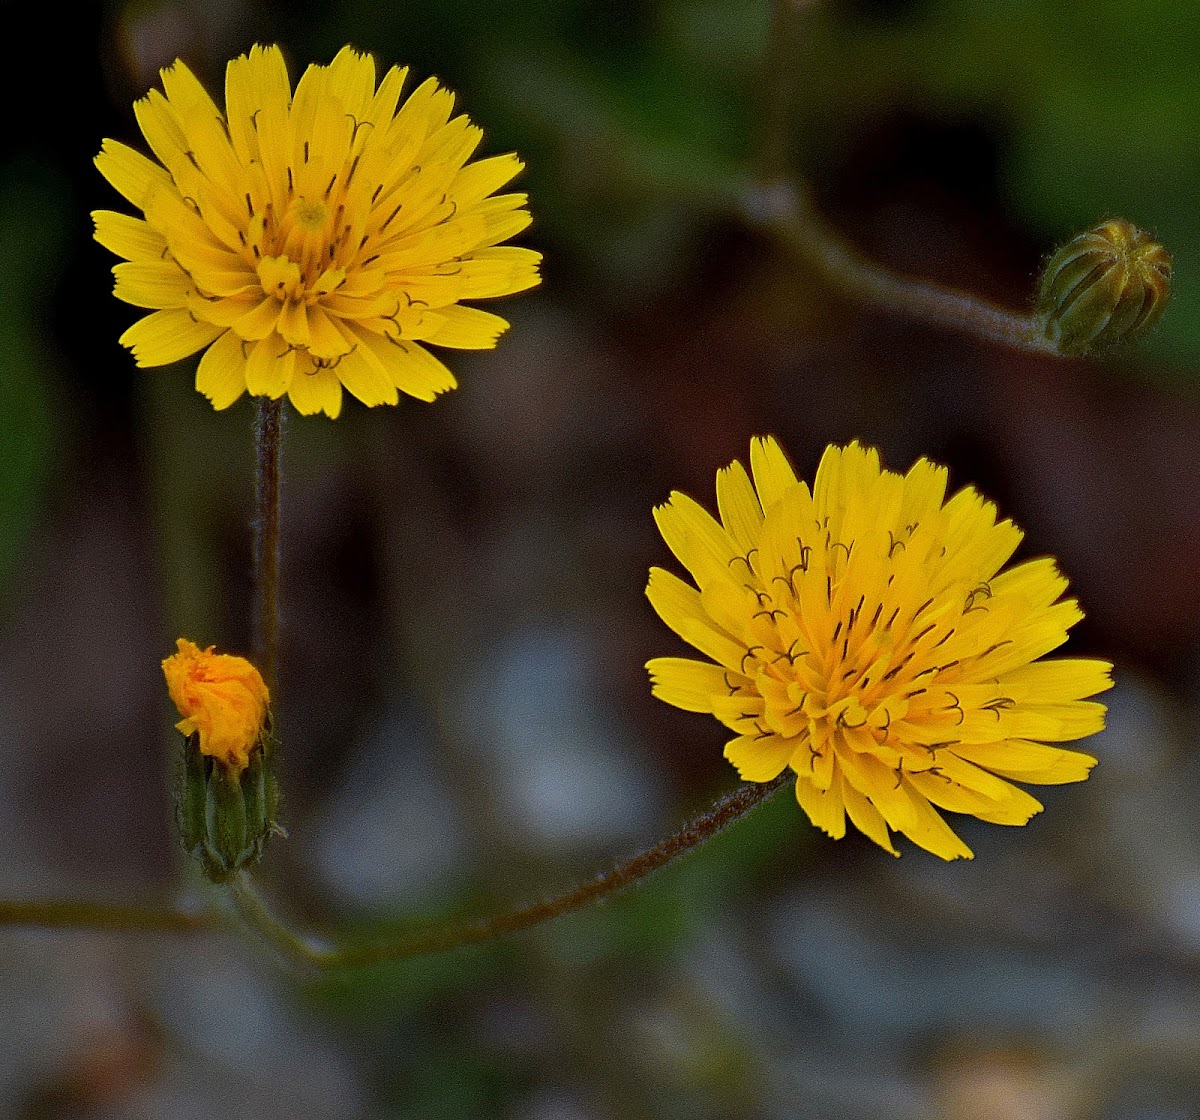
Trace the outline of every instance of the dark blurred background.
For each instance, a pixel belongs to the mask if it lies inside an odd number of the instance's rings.
[[[491,152],[519,150],[536,224],[520,240],[546,253],[542,288],[497,307],[514,325],[495,353],[450,355],[462,388],[437,402],[367,410],[350,400],[338,422],[291,417],[287,431],[281,724],[288,838],[269,853],[262,879],[280,905],[311,926],[487,913],[561,888],[655,839],[737,780],[721,756],[723,728],[650,699],[643,661],[682,650],[642,597],[647,565],[669,561],[649,512],[675,486],[713,506],[713,475],[761,433],[776,433],[809,477],[826,442],[865,439],[900,471],[925,453],[992,497],[1028,531],[1022,555],[1057,554],[1089,614],[1070,646],[1117,662],[1109,730],[1086,746],[1103,760],[1087,785],[1045,791],[1048,811],[1019,831],[964,822],[975,863],[946,865],[911,847],[895,862],[857,836],[835,844],[812,830],[788,795],[633,894],[503,944],[298,985],[236,939],[5,932],[0,939],[0,1114],[21,1117],[253,1117],[555,1120],[781,1118],[848,1120],[1193,1120],[1200,1116],[1200,778],[1196,758],[1200,612],[1200,10],[1189,0],[811,0],[797,50],[793,159],[835,227],[881,263],[1022,308],[1043,256],[1069,234],[1116,213],[1155,231],[1176,254],[1177,298],[1150,342],[1107,362],[1050,361],[998,349],[843,302],[721,202],[758,147],[767,78],[768,0],[338,0],[334,3],[172,0],[42,6],[5,0],[0,202],[0,893],[120,899],[199,897],[172,835],[168,786],[175,736],[158,665],[179,633],[236,652],[250,647],[251,405],[218,414],[192,388],[192,365],[139,372],[115,339],[138,313],[111,298],[111,257],[91,240],[90,209],[127,209],[90,163],[104,136],[141,145],[130,106],[179,55],[219,94],[224,62],[256,41],[282,43],[295,76],[348,43],[456,88]]]

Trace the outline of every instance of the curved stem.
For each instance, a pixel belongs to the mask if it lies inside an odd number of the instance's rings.
[[[256,656],[260,670],[274,702],[277,683],[278,661],[279,605],[281,455],[283,399],[273,400],[262,396],[258,401],[255,421],[256,471],[254,562],[256,598]]]
[[[359,967],[439,953],[499,938],[543,923],[616,893],[698,846],[742,818],[789,782],[787,773],[768,783],[742,785],[667,837],[623,863],[551,899],[527,905],[474,924],[337,949],[321,949],[309,944],[270,912],[245,876],[230,881],[234,902],[246,922],[287,957],[304,966],[327,970]]]
[[[34,928],[72,929],[116,932],[136,931],[197,932],[210,926],[206,916],[173,909],[93,902],[81,900],[27,900],[23,901],[0,901],[0,926],[22,926]]]
[[[321,948],[295,932],[271,912],[245,873],[236,874],[227,884],[234,907],[245,925],[290,961],[309,971],[351,968],[430,955],[484,942],[541,924],[620,891],[704,843],[744,817],[790,782],[786,773],[769,783],[745,783],[659,842],[622,863],[557,896],[473,924],[341,948]],[[0,901],[0,926],[83,929],[102,931],[145,931],[194,932],[218,928],[219,923],[213,914],[194,914],[179,910],[71,900]]]
[[[1064,356],[1045,334],[1036,315],[1015,313],[968,294],[900,276],[859,254],[824,223],[803,186],[779,180],[750,189],[742,200],[742,213],[748,220],[774,234],[789,251],[847,296],[879,305],[891,311],[922,322],[968,333],[1015,349],[1051,356]]]
[[[246,926],[259,935],[285,958],[311,968],[326,968],[332,955],[329,950],[317,948],[292,931],[270,911],[255,889],[248,875],[244,872],[238,872],[227,884],[236,910]]]

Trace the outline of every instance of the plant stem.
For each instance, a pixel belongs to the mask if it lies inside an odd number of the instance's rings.
[[[258,399],[255,423],[256,463],[256,504],[254,554],[256,601],[256,656],[260,670],[274,702],[278,672],[279,597],[281,452],[283,399],[262,397]]]
[[[1064,356],[1044,333],[1036,315],[1016,313],[964,293],[898,275],[860,255],[825,224],[802,186],[780,180],[749,189],[742,201],[742,214],[752,223],[774,234],[789,251],[842,293],[918,321],[963,332],[1016,349],[1056,357]]]
[[[346,948],[330,953],[326,960],[326,968],[349,968],[439,953],[493,939],[540,924],[614,894],[692,850],[751,812],[791,780],[787,774],[765,784],[747,783],[720,799],[709,809],[685,823],[680,829],[623,863],[559,895],[468,926]]]
[[[308,972],[351,968],[430,955],[484,942],[541,924],[620,891],[704,843],[744,817],[791,781],[786,773],[770,783],[745,783],[665,838],[621,864],[553,898],[524,906],[474,924],[341,948],[320,948],[294,932],[271,912],[244,871],[227,882],[232,902],[244,924],[289,960]],[[215,916],[174,910],[70,900],[0,901],[0,925],[119,931],[194,932],[219,927]]]
[[[0,926],[20,926],[42,928],[91,930],[116,932],[129,931],[195,932],[207,928],[209,924],[204,915],[171,909],[75,900],[32,900],[28,901],[0,901]]]
[[[484,942],[541,924],[604,898],[628,886],[703,843],[752,811],[790,780],[785,774],[770,783],[742,785],[661,841],[623,863],[554,898],[531,904],[474,924],[337,949],[317,948],[289,929],[284,922],[272,914],[244,873],[229,882],[234,903],[246,924],[289,959],[307,969],[332,970],[354,968],[436,954]]]
[[[292,962],[298,962],[309,969],[327,967],[333,954],[328,950],[319,949],[311,945],[272,914],[255,889],[246,872],[238,872],[227,884],[236,909],[246,926],[258,934],[284,957]]]

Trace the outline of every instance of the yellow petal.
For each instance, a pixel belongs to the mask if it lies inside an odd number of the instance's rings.
[[[184,307],[194,288],[191,280],[174,261],[138,261],[118,264],[113,269],[115,279],[114,296],[135,306],[152,309]]]
[[[717,472],[716,485],[718,508],[722,524],[743,554],[758,546],[763,524],[763,513],[755,490],[745,469],[739,461],[735,461]]]
[[[774,735],[763,737],[751,737],[743,736],[730,741],[724,749],[724,755],[734,766],[743,780],[758,782],[772,781],[787,766],[795,745],[786,740]]]
[[[764,512],[785,495],[797,482],[795,474],[775,437],[757,437],[751,441],[751,465],[756,489]]]
[[[1006,778],[1031,784],[1059,784],[1085,780],[1098,760],[1085,753],[1029,742],[1013,741],[987,744],[955,746],[954,753],[984,769]]]
[[[364,331],[357,331],[356,335],[363,347],[377,359],[393,385],[404,393],[425,401],[432,401],[439,395],[456,387],[458,381],[445,365],[417,343],[402,339],[390,339]]]
[[[479,309],[455,304],[442,308],[438,313],[444,321],[424,339],[436,345],[461,349],[493,349],[498,339],[508,328],[508,322],[501,317]]]
[[[225,331],[204,353],[198,366],[195,389],[210,399],[215,409],[222,410],[233,404],[246,390],[246,360],[243,341],[231,331]]]
[[[335,372],[328,369],[316,369],[312,372],[299,372],[293,378],[288,393],[289,399],[298,412],[303,415],[312,415],[323,411],[330,419],[336,419],[340,412],[342,397],[342,387]]]
[[[665,657],[650,660],[646,665],[651,677],[653,695],[666,702],[688,711],[712,713],[714,699],[730,695],[728,671],[714,664],[683,658]]]
[[[379,362],[371,359],[371,352],[365,347],[357,347],[338,359],[333,367],[335,374],[345,388],[366,406],[371,407],[382,404],[396,404],[398,399],[397,389],[387,372]]]
[[[842,779],[838,774],[825,790],[818,787],[807,777],[802,775],[797,777],[795,788],[797,800],[814,825],[835,839],[841,839],[845,834],[845,807],[842,794]]]
[[[208,344],[221,333],[221,327],[198,321],[185,309],[169,309],[156,311],[138,321],[122,334],[118,342],[132,350],[137,365],[141,367],[159,366],[182,360]]]
[[[116,141],[105,139],[94,162],[100,172],[114,188],[137,207],[144,209],[147,200],[155,190],[175,191],[174,186],[166,170],[128,146]]]
[[[847,781],[843,779],[841,788],[846,811],[855,827],[879,846],[894,856],[899,857],[899,853],[891,842],[888,826],[882,815],[870,801]]]
[[[249,346],[245,372],[247,388],[252,395],[277,399],[287,391],[293,379],[296,363],[296,352],[277,334],[273,334]]]
[[[164,237],[143,220],[112,211],[98,210],[92,212],[95,228],[95,240],[117,255],[132,261],[161,261],[167,248],[167,243]]]

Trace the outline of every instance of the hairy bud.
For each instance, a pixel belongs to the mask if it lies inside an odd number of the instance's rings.
[[[199,862],[206,876],[213,882],[223,882],[234,873],[259,861],[270,835],[283,832],[275,821],[279,796],[272,768],[272,740],[265,734],[240,772],[201,752],[198,734],[186,737],[176,807],[182,844],[191,856]]]
[[[1173,265],[1171,255],[1161,243],[1123,219],[1111,219],[1071,239],[1051,256],[1041,275],[1036,309],[1045,334],[1064,354],[1081,355],[1102,351],[1144,335],[1158,321],[1169,300]]]
[[[177,643],[177,652],[162,662],[170,695],[183,718],[175,726],[184,736],[184,749],[177,800],[177,818],[184,847],[201,865],[209,879],[219,883],[260,858],[269,835],[282,832],[276,822],[279,794],[272,770],[274,741],[270,731],[269,692],[257,669],[247,659],[200,648],[182,637]]]

